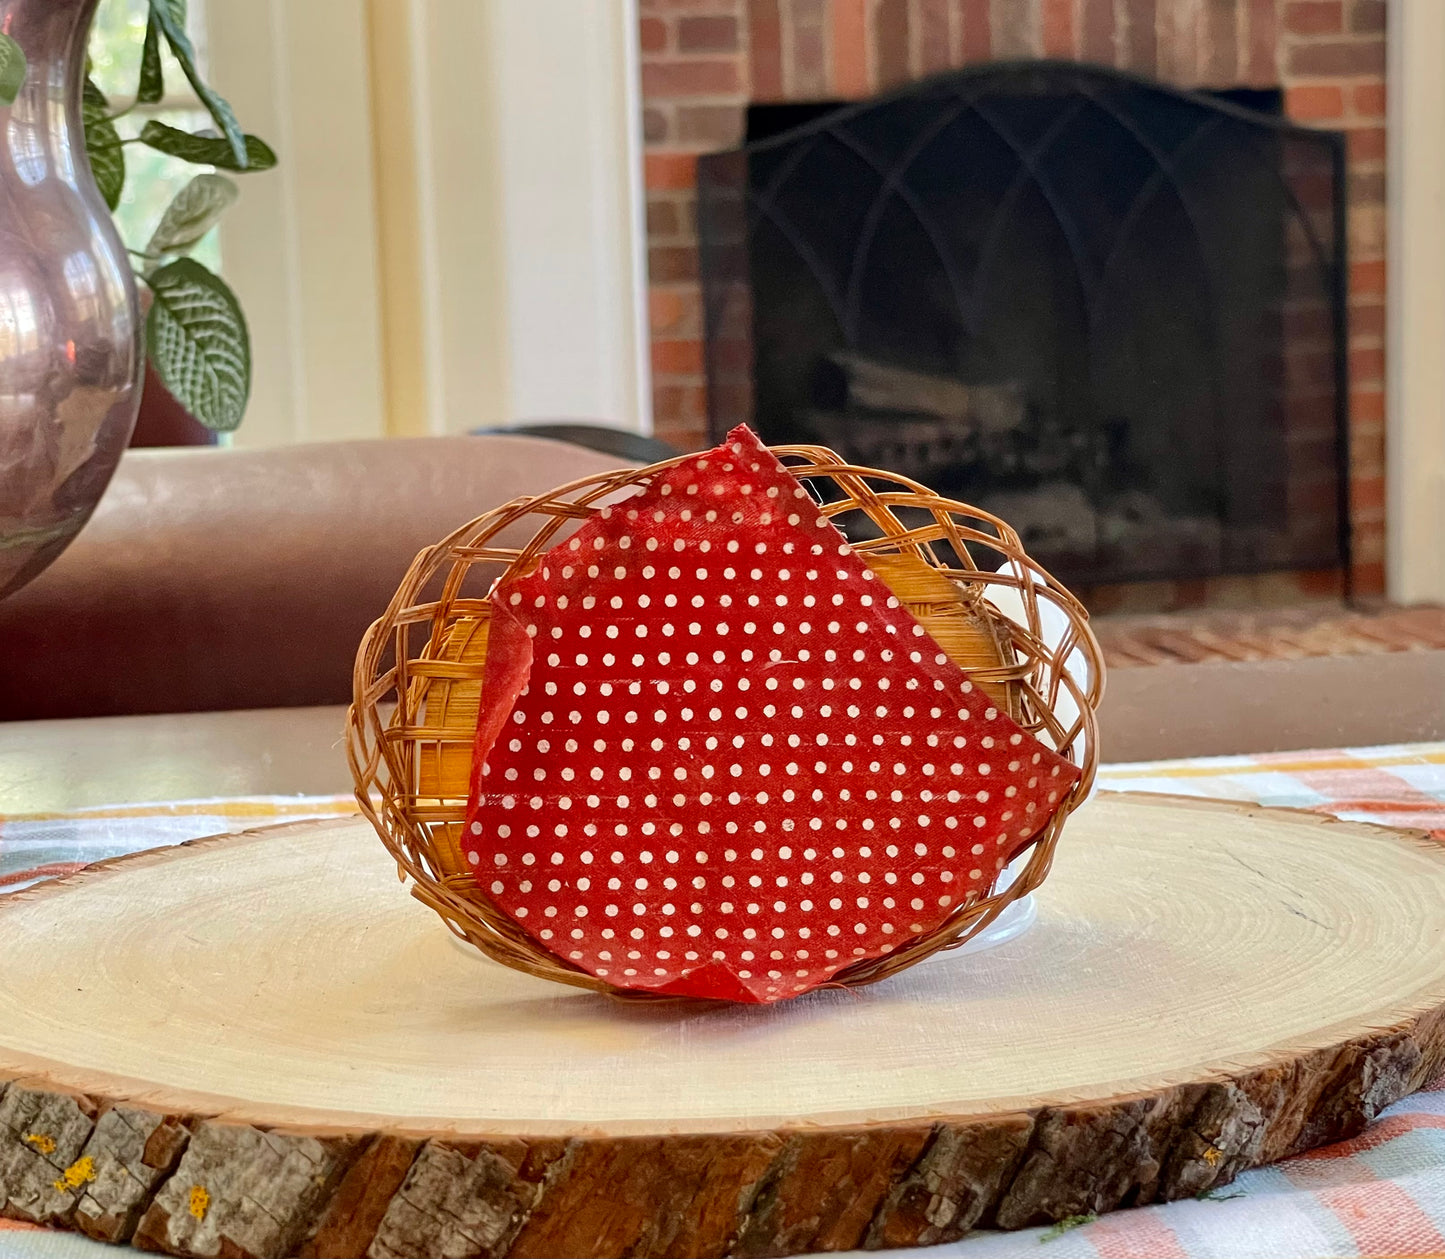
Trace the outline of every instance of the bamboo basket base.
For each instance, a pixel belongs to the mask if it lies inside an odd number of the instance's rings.
[[[985,955],[944,957],[862,990],[823,990],[776,1007],[624,1003],[462,957],[433,913],[397,891],[394,868],[362,819],[297,824],[124,858],[0,902],[0,957],[37,960],[0,984],[0,1203],[5,1213],[177,1255],[772,1255],[944,1241],[977,1226],[1009,1227],[1205,1191],[1250,1166],[1344,1136],[1445,1065],[1445,847],[1417,835],[1238,805],[1104,794],[1076,813],[1031,931]]]

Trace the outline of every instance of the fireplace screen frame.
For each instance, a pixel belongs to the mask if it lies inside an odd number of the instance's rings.
[[[968,279],[950,272],[948,251],[936,242],[945,228],[928,220],[930,208],[907,188],[909,168],[930,141],[926,135],[896,154],[869,148],[858,136],[873,116],[901,103],[916,112],[935,101],[939,111],[934,136],[963,114],[979,115],[997,132],[988,114],[990,99],[1022,91],[1066,97],[1112,112],[1121,91],[1155,94],[1198,119],[1195,129],[1171,150],[1163,151],[1146,136],[1134,136],[1154,161],[1149,187],[1135,196],[1137,202],[1164,193],[1175,198],[1192,224],[1189,187],[1178,178],[1180,154],[1222,120],[1241,125],[1284,151],[1290,140],[1315,147],[1330,185],[1312,213],[1299,200],[1281,161],[1277,177],[1280,201],[1304,232],[1322,303],[1328,307],[1328,365],[1320,369],[1333,394],[1328,453],[1333,465],[1333,529],[1314,553],[1229,558],[1221,546],[1218,563],[1111,564],[1059,564],[1059,575],[1073,584],[1203,577],[1325,567],[1339,569],[1348,595],[1350,571],[1347,175],[1344,133],[1308,127],[1207,94],[1180,89],[1125,71],[1060,60],[996,61],[946,72],[861,102],[846,105],[786,131],[699,159],[697,212],[702,282],[709,431],[714,441],[739,422],[754,423],[755,308],[750,267],[761,230],[786,239],[812,273],[833,309],[842,354],[860,350],[859,274],[875,241],[861,238],[843,276],[829,276],[826,260],[806,257],[809,241],[785,209],[789,178],[821,144],[840,144],[877,172],[878,186],[864,217],[875,228],[888,207],[901,205],[934,242],[938,265],[963,310]],[[1029,146],[1003,134],[1018,160],[1018,181],[1040,190],[1066,239],[1070,231],[1069,208],[1050,198],[1049,142]],[[765,186],[754,186],[753,173],[761,163],[776,171]],[[1080,291],[1088,303],[1088,277],[1078,272]],[[1328,210],[1323,228],[1319,221],[1327,194]],[[990,261],[980,255],[975,277]],[[1208,318],[1227,317],[1216,308]],[[1217,390],[1209,405],[1220,406]]]

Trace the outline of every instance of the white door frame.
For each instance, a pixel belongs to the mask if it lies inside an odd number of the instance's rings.
[[[1389,234],[1387,294],[1386,523],[1387,590],[1391,598],[1402,602],[1445,601],[1445,77],[1440,68],[1445,56],[1445,4],[1440,0],[1392,0],[1388,7],[1388,170]]]

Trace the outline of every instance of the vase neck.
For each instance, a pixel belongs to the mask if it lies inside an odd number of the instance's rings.
[[[12,110],[16,115],[33,114],[48,102],[59,100],[78,106],[84,75],[85,57],[90,25],[99,0],[0,0],[0,28],[18,43],[27,59],[26,80]]]

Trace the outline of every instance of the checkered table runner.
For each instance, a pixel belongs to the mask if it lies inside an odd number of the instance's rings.
[[[975,1234],[927,1254],[982,1259],[1037,1255],[1044,1259],[1333,1259],[1342,1255],[1400,1259],[1445,1255],[1445,1085],[1445,1079],[1390,1108],[1359,1137],[1283,1163],[1246,1173],[1229,1187],[1202,1198],[1114,1213],[1073,1227]],[[1423,829],[1445,843],[1445,742],[1105,766],[1099,784],[1111,790],[1172,793],[1307,809],[1365,822]],[[0,894],[141,848],[279,822],[351,813],[355,804],[348,796],[195,801],[92,809],[66,814],[0,817]],[[0,1220],[0,1259],[101,1259],[115,1250],[77,1237]]]

